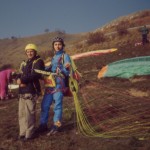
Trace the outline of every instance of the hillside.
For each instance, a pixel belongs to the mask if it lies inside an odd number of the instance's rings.
[[[61,31],[52,32],[34,36],[30,37],[16,38],[18,37],[11,37],[11,39],[0,39],[0,65],[10,63],[14,65],[16,67],[18,67],[20,62],[25,59],[24,51],[24,47],[29,43],[36,43],[39,48],[41,55],[43,56],[45,51],[51,50],[51,43],[53,38],[57,36],[61,36],[65,39],[66,47],[66,51],[70,54],[74,54],[79,52],[88,51],[99,49],[105,49],[113,47],[117,47],[122,46],[126,44],[134,42],[133,44],[141,40],[140,34],[136,29],[123,36],[118,36],[118,34],[112,34],[112,32],[118,33],[117,32],[117,27],[120,26],[124,25],[123,28],[128,29],[132,27],[137,27],[137,28],[143,25],[149,25],[150,19],[150,11],[147,10],[139,12],[130,15],[119,18],[96,30],[88,33],[74,34],[68,34]],[[94,33],[96,32],[101,32],[103,33],[105,37],[105,41],[102,42],[100,41],[90,44],[86,43],[89,37],[89,33]],[[44,56],[44,58],[46,57],[48,56]]]
[[[115,31],[116,26],[117,26],[123,22],[124,24],[125,22],[125,26],[126,24],[128,28],[134,28],[132,27],[142,26],[148,24],[149,24],[150,18],[150,10],[144,10],[146,11],[141,11],[130,14],[126,16],[122,16],[110,22],[102,27],[99,28],[94,31],[106,31],[107,29],[107,32],[111,32]]]
[[[24,51],[25,46],[29,43],[36,43],[38,47],[40,55],[43,51],[43,53],[46,51],[51,50],[51,46],[52,40],[54,37],[59,35],[59,33],[55,32],[51,32],[53,33],[46,33],[42,35],[39,35],[31,37],[18,38],[8,39],[1,39],[0,42],[0,62],[2,66],[2,64],[13,63],[13,64],[16,67],[18,67],[19,63],[26,58]],[[67,34],[66,34],[62,36],[64,37],[65,35],[65,38],[68,44],[68,47],[75,42],[82,40],[82,35],[78,35],[74,34],[75,35]]]

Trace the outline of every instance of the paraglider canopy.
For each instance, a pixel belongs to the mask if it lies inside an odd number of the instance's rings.
[[[99,71],[98,76],[99,79],[103,77],[113,77],[128,78],[132,77],[136,75],[149,75],[150,73],[150,56],[144,56],[142,57],[136,57],[128,59],[126,59],[114,62],[105,66]]]

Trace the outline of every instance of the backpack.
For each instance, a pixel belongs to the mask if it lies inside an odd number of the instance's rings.
[[[79,84],[78,84],[80,79],[82,76],[77,69],[77,67],[75,63],[71,57],[70,58],[71,62],[70,69],[70,75],[66,77],[65,78],[65,84],[67,88],[66,88],[64,92],[64,96],[70,96],[68,97],[72,96],[71,97],[73,96],[73,92],[79,93],[78,92],[79,88]],[[61,57],[61,61],[63,65],[64,64],[64,60],[65,54],[64,52]]]

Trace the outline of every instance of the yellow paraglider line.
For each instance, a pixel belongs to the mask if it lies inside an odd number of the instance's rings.
[[[112,119],[108,119],[106,122],[108,121],[108,120],[112,123],[117,123],[122,121],[123,122],[127,122],[127,124],[123,125],[122,124],[114,127],[110,130],[108,130],[104,132],[100,133],[95,130],[96,126],[93,128],[89,122],[86,115],[85,114],[78,98],[78,92],[76,92],[72,87],[72,95],[73,93],[75,107],[77,120],[77,126],[80,133],[85,136],[92,137],[112,138],[115,137],[127,137],[132,136],[128,133],[135,131],[135,133],[134,135],[138,137],[140,137],[144,135],[139,132],[137,134],[136,131],[140,130],[141,128],[146,130],[150,129],[150,123],[144,122],[138,122],[134,124],[130,124],[130,121],[134,119],[136,116],[144,114],[144,112],[139,113],[134,115],[125,113],[122,110],[122,114],[125,115],[125,116],[113,118]],[[106,121],[102,121],[100,125],[102,125]],[[72,79],[72,84],[74,82]],[[72,78],[70,78],[71,81]]]

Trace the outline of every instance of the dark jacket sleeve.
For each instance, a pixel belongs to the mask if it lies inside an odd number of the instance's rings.
[[[30,82],[32,82],[41,78],[41,74],[35,72],[34,69],[44,70],[45,66],[44,65],[44,61],[41,59],[40,59],[34,64],[32,65],[34,65],[32,71],[31,69],[31,73],[30,73],[26,76],[22,76],[21,78],[21,82],[24,84],[26,84]]]

